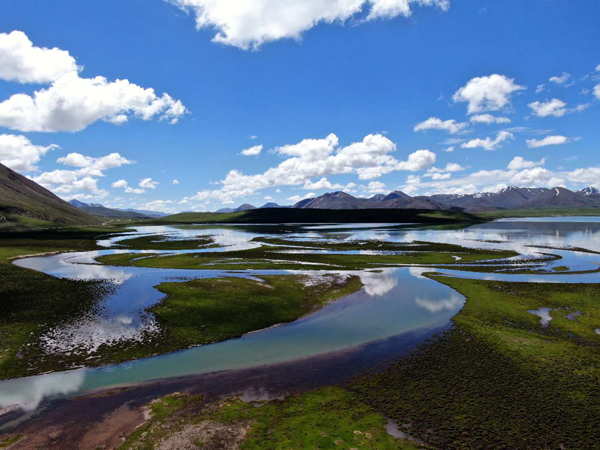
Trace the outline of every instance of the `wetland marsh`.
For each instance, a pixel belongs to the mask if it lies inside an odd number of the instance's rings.
[[[541,432],[530,435],[546,446],[564,442],[571,446],[592,442],[597,436],[587,423],[600,417],[596,396],[600,318],[599,276],[600,222],[591,217],[569,221],[509,220],[465,226],[427,227],[401,224],[337,225],[151,226],[125,230],[100,229],[81,240],[67,239],[68,233],[42,248],[32,241],[5,240],[2,269],[23,281],[37,279],[69,295],[51,308],[45,303],[19,310],[18,303],[3,320],[2,333],[9,337],[2,345],[0,399],[7,438],[13,438],[15,417],[70,397],[105,389],[163,380],[329,357],[346,369],[347,377],[332,377],[332,384],[350,382],[349,389],[371,412],[392,417],[401,432],[433,445],[453,447],[459,442],[505,442],[515,446],[526,425],[515,426],[524,415],[543,422],[547,438],[540,440]],[[559,390],[561,410],[577,423],[578,439],[556,424],[557,416],[547,413],[535,419],[535,407],[550,408],[549,389]],[[350,355],[365,355],[374,344],[380,345],[376,360],[384,365],[365,374],[350,366]],[[17,283],[4,292],[27,299],[26,286]],[[234,406],[229,420],[249,420],[248,411]],[[62,253],[11,260],[5,258],[56,250]],[[516,390],[527,389],[529,395],[510,395],[507,386],[519,379]],[[535,311],[544,310],[552,319],[543,325]],[[412,447],[415,443],[402,440],[388,445]],[[497,403],[507,404],[508,410],[496,409]],[[514,426],[514,433],[502,433]]]

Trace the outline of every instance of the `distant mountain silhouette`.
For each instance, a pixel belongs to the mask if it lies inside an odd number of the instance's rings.
[[[562,209],[593,208],[600,207],[600,190],[590,187],[574,192],[563,187],[549,188],[533,188],[510,186],[496,192],[483,192],[471,194],[437,194],[429,196],[411,196],[401,191],[394,191],[386,195],[382,194],[377,194],[369,198],[359,198],[342,191],[327,193],[320,196],[299,201],[292,207],[298,209],[411,209],[434,210],[454,210],[472,213],[487,211],[513,209],[536,209],[553,208]],[[245,204],[236,209],[223,209],[216,212],[235,212],[252,209],[252,205]],[[261,208],[278,208],[278,205],[268,203]]]
[[[260,207],[260,209],[279,208],[288,208],[291,206],[283,206],[273,202],[269,202]]]
[[[600,207],[600,196],[595,188],[588,188],[575,192],[562,187],[550,188],[522,188],[510,186],[496,193],[480,193],[464,195],[433,195],[431,198],[449,207],[459,208],[468,212],[474,212],[490,210],[511,209],[529,209],[562,208],[568,209],[581,208],[591,208]]]
[[[442,210],[447,208],[442,204],[426,197],[411,197],[404,193],[399,191],[395,191],[385,197],[377,196],[370,198],[357,198],[344,192],[338,191],[339,192],[328,193],[315,198],[303,200],[294,205],[295,208],[312,209],[421,209]]]
[[[70,201],[69,203],[77,208],[86,212],[86,213],[102,217],[113,218],[130,218],[143,219],[153,217],[163,217],[161,216],[151,216],[135,210],[124,210],[108,208],[100,204],[90,203],[92,204],[85,203],[75,199]]]
[[[230,213],[246,211],[250,210],[257,209],[256,207],[250,204],[242,204],[242,205],[236,208],[223,208],[216,211],[216,212],[221,213]]]

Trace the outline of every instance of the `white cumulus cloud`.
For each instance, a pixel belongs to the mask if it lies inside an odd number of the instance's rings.
[[[368,9],[366,20],[389,19],[401,16],[410,17],[412,5],[435,6],[445,11],[450,7],[450,0],[273,0],[165,0],[185,10],[194,14],[197,29],[210,28],[217,30],[212,41],[245,49],[257,49],[265,43],[285,39],[300,39],[303,33],[321,23],[343,23]]]
[[[590,186],[600,188],[600,167],[590,167],[588,168],[583,168],[577,169],[573,171],[568,174],[568,178],[571,182],[581,184],[585,184],[586,186]]]
[[[569,111],[565,108],[567,104],[559,99],[555,98],[549,101],[543,102],[536,101],[529,104],[528,105],[533,111],[535,115],[542,118],[549,116],[559,117],[563,116]]]
[[[66,51],[55,48],[50,48],[35,47],[26,34],[20,31],[13,31],[9,33],[0,33],[0,79],[22,83],[50,83],[69,73],[77,73],[79,69],[74,58]]]
[[[494,116],[490,114],[478,114],[471,117],[470,120],[472,123],[495,124],[500,124],[511,123],[511,119],[507,117],[500,117]]]
[[[263,145],[257,145],[241,151],[241,154],[245,156],[256,156],[260,154],[263,149]]]
[[[304,184],[303,189],[310,190],[333,189],[342,189],[345,187],[339,184],[333,184],[324,177],[319,180],[315,182],[309,181]]]
[[[508,169],[513,170],[519,170],[542,166],[545,164],[545,158],[537,162],[535,161],[529,161],[517,155],[508,165]]]
[[[44,155],[49,151],[58,147],[57,145],[41,146],[32,144],[30,140],[24,136],[18,135],[0,134],[0,163],[18,172],[29,172],[37,169],[35,165],[40,159]]]
[[[66,156],[58,159],[57,162],[67,166],[78,168],[75,170],[56,170],[39,174],[31,179],[64,198],[68,200],[75,198],[89,200],[98,200],[108,196],[108,191],[98,187],[98,177],[104,177],[106,170],[117,168],[127,164],[134,163],[118,153],[114,153],[100,157],[93,157],[87,156],[77,153],[71,153]],[[113,187],[123,181],[113,183]]]
[[[466,168],[457,163],[448,163],[445,167],[441,168],[432,167],[427,171],[430,173],[453,172],[456,172],[466,170]]]
[[[305,139],[298,143],[285,145],[275,149],[276,153],[287,158],[277,166],[255,175],[246,175],[237,170],[231,170],[224,179],[220,181],[220,189],[198,191],[193,200],[202,201],[213,199],[224,202],[237,198],[253,195],[258,191],[269,187],[286,186],[311,186],[316,185],[327,186],[328,181],[323,179],[331,175],[356,173],[361,180],[372,180],[390,172],[399,171],[417,171],[429,168],[436,161],[436,154],[428,150],[419,150],[410,154],[405,161],[400,161],[392,156],[396,149],[396,145],[382,134],[368,135],[362,140],[344,147],[339,145],[339,139],[334,133],[322,139]],[[310,181],[319,178],[317,182]]]
[[[514,80],[503,75],[493,74],[494,75],[473,78],[464,86],[457,91],[453,97],[454,102],[468,102],[468,113],[471,114],[489,111],[497,111],[509,105],[510,105],[512,94],[517,91],[526,89],[526,87],[516,84]]]
[[[156,188],[160,183],[156,181],[153,181],[152,178],[146,178],[141,180],[140,179],[139,186],[140,188],[147,189],[156,189]]]
[[[51,51],[53,56],[48,56],[48,50],[28,45],[12,46],[8,54],[8,63],[4,65],[3,56],[7,58],[0,45],[0,72],[0,77],[7,79],[44,81],[51,83],[49,87],[37,90],[32,95],[24,94],[15,94],[0,103],[0,126],[27,132],[35,131],[40,132],[79,131],[100,120],[116,124],[126,123],[131,117],[147,120],[157,118],[174,123],[188,111],[184,105],[167,94],[158,97],[153,88],[143,88],[126,80],[108,81],[105,77],[82,78],[76,69],[65,63],[59,64],[54,60],[73,59],[66,53],[55,49]],[[12,61],[27,61],[23,67],[16,67]],[[19,39],[29,41],[24,34],[18,34]],[[7,39],[9,35],[0,35],[0,42]],[[23,69],[33,64],[34,69]],[[57,58],[54,54],[63,55]]]
[[[114,188],[123,188],[125,193],[134,194],[143,194],[146,192],[145,189],[138,188],[134,188],[130,187],[127,181],[122,179],[115,182],[110,185]]]
[[[554,76],[549,79],[549,81],[555,84],[560,85],[566,85],[569,80],[570,80],[571,76],[572,75],[566,72],[563,72],[562,75],[558,76]]]
[[[507,131],[502,131],[497,134],[495,139],[488,137],[484,139],[479,138],[471,140],[462,144],[461,143],[461,148],[476,148],[480,147],[487,151],[491,151],[497,148],[502,146],[502,144],[508,140],[514,139],[514,135]]]
[[[444,121],[436,117],[431,117],[425,121],[418,124],[414,127],[414,132],[430,130],[433,129],[446,131],[451,134],[455,134],[461,131],[468,126],[468,124],[459,122],[453,119]]]
[[[113,182],[111,186],[114,188],[123,188],[127,187],[128,184],[126,180],[125,180],[122,179],[115,182]]]
[[[367,189],[371,194],[384,193],[385,193],[385,187],[386,187],[385,183],[378,181],[373,181],[368,184]]]
[[[133,164],[133,162],[122,156],[118,153],[114,153],[101,157],[93,157],[87,156],[77,153],[71,153],[64,157],[58,158],[57,162],[68,166],[81,168],[78,172],[79,174],[103,177],[104,170],[121,167],[122,165]]]
[[[49,172],[45,172],[35,177],[31,177],[32,180],[46,188],[61,196],[81,192],[90,193],[100,197],[104,197],[108,195],[107,191],[99,188],[97,184],[98,180],[88,176],[81,176],[77,171],[61,170],[56,170]]]
[[[402,170],[414,172],[424,170],[430,167],[435,163],[436,159],[436,154],[430,151],[425,149],[426,150],[418,150],[413,153],[409,155],[408,160],[397,163],[396,170]]]
[[[529,148],[536,148],[543,147],[551,145],[559,145],[564,144],[568,142],[568,138],[566,136],[556,135],[551,135],[553,136],[548,136],[540,140],[536,139],[525,140]]]

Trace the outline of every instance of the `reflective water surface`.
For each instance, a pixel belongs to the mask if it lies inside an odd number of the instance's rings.
[[[168,377],[204,373],[293,360],[357,347],[372,342],[421,330],[436,330],[446,327],[464,303],[464,298],[450,288],[422,276],[425,267],[386,268],[376,271],[339,272],[331,271],[238,271],[184,270],[102,266],[94,263],[94,257],[119,251],[119,242],[131,235],[100,241],[106,250],[21,259],[15,264],[65,278],[107,280],[115,287],[97,313],[48,332],[42,337],[46,352],[93,352],[102,344],[134,339],[154,331],[157,326],[145,309],[161,300],[163,295],[152,287],[165,281],[224,276],[253,277],[270,274],[293,274],[304,273],[317,278],[325,273],[359,276],[365,286],[361,291],[337,301],[306,317],[291,323],[249,334],[237,339],[119,365],[38,376],[0,382],[0,407],[19,406],[24,409],[35,409],[44,398],[86,392],[95,389]],[[186,239],[209,234],[220,247],[209,251],[228,251],[255,247],[261,244],[251,241],[258,236],[283,237],[287,239],[310,240],[317,239],[368,240],[372,239],[399,242],[423,241],[453,243],[469,247],[515,250],[529,259],[548,252],[563,257],[546,265],[548,274],[522,275],[507,273],[478,273],[445,269],[440,271],[450,276],[511,281],[596,283],[600,279],[597,273],[580,274],[552,273],[552,267],[568,266],[570,271],[595,270],[600,262],[600,255],[581,250],[600,251],[600,219],[587,218],[527,219],[498,221],[459,229],[382,224],[368,225],[320,225],[301,227],[282,227],[276,232],[272,226],[219,227],[192,226],[180,227],[139,227],[134,235],[162,233],[173,239]],[[208,251],[201,248],[184,252]]]

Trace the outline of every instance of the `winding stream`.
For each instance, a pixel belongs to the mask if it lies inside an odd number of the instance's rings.
[[[308,316],[291,323],[248,334],[241,338],[117,365],[90,368],[4,381],[0,382],[0,408],[18,405],[24,410],[34,410],[46,398],[87,392],[97,389],[164,378],[242,368],[287,361],[354,348],[385,339],[411,333],[444,329],[464,304],[464,297],[446,286],[422,276],[427,267],[383,268],[379,271],[311,271],[253,270],[230,272],[207,270],[189,270],[102,266],[94,263],[94,257],[124,251],[118,249],[118,242],[130,235],[99,242],[107,250],[20,259],[15,264],[59,277],[87,280],[107,280],[115,286],[115,292],[106,299],[100,312],[46,333],[44,341],[47,352],[92,351],[102,344],[137,338],[157,326],[144,309],[160,300],[164,296],[153,287],[165,281],[224,276],[253,277],[270,274],[293,274],[304,273],[317,278],[326,273],[359,276],[365,286],[361,291],[339,300]],[[469,247],[515,250],[528,258],[540,257],[541,253],[561,255],[562,259],[545,264],[549,274],[521,275],[507,273],[478,273],[445,269],[440,271],[450,276],[510,281],[598,283],[600,274],[551,274],[552,267],[568,266],[571,271],[595,270],[600,262],[600,254],[569,250],[573,248],[600,251],[600,219],[587,217],[556,220],[526,219],[499,221],[453,230],[384,224],[372,225],[309,226],[274,234],[271,227],[262,232],[259,226],[248,228],[226,227],[139,227],[134,235],[165,233],[175,240],[210,234],[220,247],[209,251],[225,251],[256,247],[253,237],[265,236],[304,240],[319,238],[378,240],[397,242],[425,241],[451,243]]]

